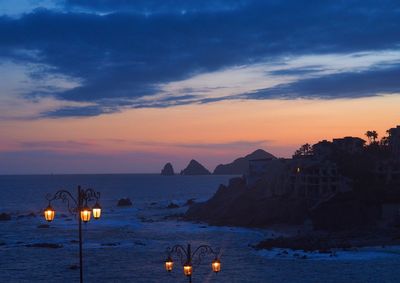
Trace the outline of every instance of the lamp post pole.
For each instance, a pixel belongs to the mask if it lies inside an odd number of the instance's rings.
[[[53,195],[49,194],[45,196],[49,204],[44,213],[45,219],[50,223],[54,218],[55,214],[55,210],[51,206],[51,202],[56,200],[60,200],[67,204],[68,211],[73,215],[78,217],[79,248],[79,256],[80,278],[80,283],[83,283],[83,245],[82,226],[82,222],[87,223],[90,219],[91,214],[91,210],[93,211],[93,216],[95,219],[99,219],[101,214],[101,208],[98,202],[100,197],[100,193],[95,191],[90,188],[86,189],[82,189],[80,185],[77,188],[77,197],[75,198],[69,191],[65,190],[59,190]],[[92,209],[88,208],[88,203],[93,201],[97,201],[96,202]]]
[[[82,227],[82,220],[80,216],[80,214],[82,207],[82,199],[81,188],[82,187],[78,186],[78,210],[79,211],[78,216],[78,223],[79,229],[78,227],[79,233],[79,259],[80,265],[79,263],[80,269],[80,283],[83,283],[83,250]]]
[[[187,261],[191,266],[192,262],[191,246],[189,243],[187,246]],[[189,279],[189,283],[192,283],[192,274],[191,272],[189,276],[188,275]]]
[[[188,276],[189,283],[192,283],[193,265],[199,265],[202,259],[207,255],[213,255],[214,259],[211,264],[213,272],[218,273],[221,269],[221,263],[219,259],[219,255],[220,251],[219,249],[214,250],[211,246],[207,245],[202,245],[198,247],[192,252],[192,248],[190,244],[188,244],[186,249],[183,245],[176,245],[171,248],[167,248],[167,258],[165,262],[166,271],[171,272],[174,264],[172,257],[177,256],[180,260],[183,267],[184,275]]]

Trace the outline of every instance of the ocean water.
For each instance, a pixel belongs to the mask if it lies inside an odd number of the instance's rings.
[[[267,229],[252,229],[228,227],[214,227],[201,223],[194,223],[179,221],[169,216],[185,212],[187,207],[182,205],[190,198],[194,198],[198,201],[206,200],[214,194],[220,184],[226,184],[231,176],[170,176],[125,174],[127,175],[59,175],[37,176],[0,176],[0,212],[12,213],[12,221],[0,221],[0,282],[79,282],[79,270],[69,268],[78,264],[77,221],[71,216],[61,217],[61,214],[67,214],[64,203],[59,201],[53,204],[57,212],[55,221],[51,223],[50,228],[42,229],[37,226],[46,223],[39,211],[47,205],[45,198],[46,193],[53,193],[62,188],[75,192],[77,185],[93,188],[101,192],[102,216],[100,220],[92,220],[83,226],[84,242],[84,276],[86,282],[187,282],[178,259],[175,259],[175,268],[169,275],[164,269],[165,251],[167,247],[177,244],[185,245],[189,243],[194,247],[203,244],[208,244],[215,248],[221,248],[222,271],[218,274],[212,273],[210,264],[213,257],[204,258],[201,264],[194,267],[193,282],[400,282],[400,247],[374,247],[361,249],[357,251],[340,252],[333,258],[318,253],[308,254],[306,260],[292,252],[282,254],[280,250],[256,251],[250,246],[268,236],[285,234]],[[26,246],[35,243],[50,243],[61,244],[62,248],[54,249],[34,248]],[[129,197],[134,205],[128,208],[116,207],[117,200],[123,197]],[[182,206],[176,210],[165,208],[171,201]],[[37,217],[26,217],[31,212],[37,213]]]

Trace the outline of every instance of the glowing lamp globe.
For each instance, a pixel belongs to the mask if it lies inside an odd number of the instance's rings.
[[[171,272],[172,271],[174,262],[173,261],[171,257],[168,257],[165,262],[165,267],[168,272]]]
[[[212,263],[212,270],[216,273],[220,272],[221,268],[221,262],[216,258]]]
[[[46,220],[46,221],[50,222],[54,220],[55,214],[55,210],[49,205],[44,211],[44,216]]]
[[[189,263],[185,263],[183,267],[183,269],[184,275],[189,276],[193,275],[192,274],[193,269],[191,264]]]
[[[92,210],[94,219],[99,219],[101,215],[101,207],[98,203],[97,201]]]
[[[91,215],[91,211],[89,207],[85,206],[85,208],[84,206],[80,212],[80,216],[82,221],[86,223],[87,222],[90,220]]]

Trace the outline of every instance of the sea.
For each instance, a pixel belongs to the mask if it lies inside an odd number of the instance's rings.
[[[174,256],[174,270],[169,273],[164,269],[167,248],[177,245],[197,247],[201,245],[207,245],[220,250],[221,272],[214,274],[211,269],[212,256],[205,255],[193,269],[192,282],[319,282],[400,282],[400,247],[372,247],[346,251],[339,251],[334,255],[281,250],[254,250],[253,245],[266,238],[288,235],[289,229],[254,229],[235,227],[214,227],[204,223],[183,221],[177,217],[187,210],[186,202],[190,199],[200,202],[209,199],[216,191],[220,184],[227,184],[231,176],[163,176],[155,174],[111,174],[107,175],[52,175],[0,176],[0,213],[9,213],[13,219],[0,222],[0,282],[79,282],[78,222],[75,217],[69,214],[66,203],[58,201],[52,203],[57,215],[47,228],[39,228],[48,223],[43,218],[42,211],[48,204],[45,197],[62,189],[67,190],[76,196],[77,186],[92,188],[101,194],[102,217],[98,220],[91,220],[83,225],[83,254],[84,282],[188,282],[188,278],[184,276],[180,259]],[[122,198],[129,198],[134,204],[130,207],[117,207],[117,201]],[[39,243],[58,244],[59,248],[31,247]],[[170,203],[178,204],[179,208],[167,208]]]

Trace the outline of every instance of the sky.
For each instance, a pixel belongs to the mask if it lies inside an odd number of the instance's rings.
[[[363,136],[367,130],[376,130],[382,137],[386,130],[400,124],[400,3],[396,0],[371,1],[367,0],[271,0],[267,1],[245,0],[94,0],[0,0],[0,174],[97,173],[158,173],[166,162],[172,162],[176,171],[182,170],[193,157],[210,169],[261,148],[279,157],[290,157],[301,144],[346,136]]]

